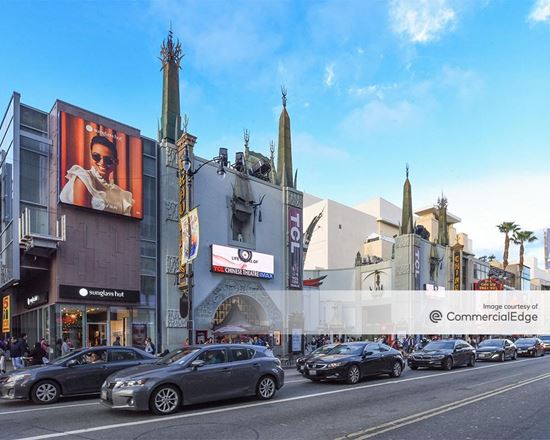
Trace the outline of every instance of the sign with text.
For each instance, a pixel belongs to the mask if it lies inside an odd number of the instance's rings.
[[[274,256],[257,252],[246,249],[234,248],[217,245],[212,245],[212,262],[211,269],[213,272],[230,274],[257,278],[272,279],[274,275]]]
[[[11,331],[11,308],[10,297],[9,295],[2,297],[2,332],[5,333],[10,333]]]
[[[420,247],[418,246],[414,246],[413,249],[413,260],[414,268],[413,266],[414,282],[414,289],[416,290],[420,290],[421,285],[420,281]]]
[[[474,290],[487,290],[485,291],[494,290],[503,290],[503,283],[497,279],[493,278],[488,278],[486,279],[480,280],[474,283]]]
[[[453,249],[452,254],[452,260],[453,286],[453,290],[461,290],[461,249],[457,247]]]
[[[25,298],[24,307],[27,309],[31,309],[48,303],[48,292],[43,292],[41,293],[37,293],[29,295]]]
[[[140,291],[121,289],[110,289],[79,286],[59,285],[59,297],[65,299],[72,299],[85,300],[89,302],[96,302],[129,303],[140,303]]]
[[[288,283],[290,289],[302,289],[303,285],[303,229],[302,208],[288,207],[288,214],[289,246],[289,268],[289,278]]]

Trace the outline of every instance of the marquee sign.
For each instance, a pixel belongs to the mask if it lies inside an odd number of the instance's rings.
[[[461,262],[462,258],[461,245],[453,247],[452,252],[452,263],[453,285],[453,290],[461,290],[461,279],[462,271]]]
[[[212,272],[223,273],[257,278],[272,279],[274,275],[274,256],[257,252],[246,249],[234,248],[217,245],[211,245],[212,257],[212,261],[211,268]]]
[[[2,332],[5,333],[10,333],[11,331],[11,308],[10,297],[9,295],[2,297]]]
[[[474,290],[492,291],[499,290],[503,290],[503,283],[497,279],[495,278],[489,278],[481,280],[480,280],[474,283]]]

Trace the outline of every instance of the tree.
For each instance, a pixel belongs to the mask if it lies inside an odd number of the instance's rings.
[[[513,222],[504,222],[497,226],[500,232],[505,234],[504,252],[503,257],[503,269],[505,272],[508,265],[509,248],[511,236],[508,234],[518,232],[521,227]]]
[[[537,238],[532,231],[524,231],[518,230],[514,232],[513,239],[514,243],[520,245],[519,264],[519,279],[518,288],[521,288],[521,281],[524,264],[524,243],[529,243],[534,242]]]

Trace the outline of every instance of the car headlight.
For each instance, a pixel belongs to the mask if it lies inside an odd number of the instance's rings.
[[[22,373],[20,374],[16,374],[12,375],[8,378],[8,382],[12,382],[11,383],[23,381],[32,377],[32,375],[27,373]]]
[[[341,366],[345,364],[345,362],[332,362],[334,363],[329,363],[327,367],[328,368],[336,368]]]
[[[137,380],[120,381],[116,383],[115,387],[120,388],[129,387],[144,386],[148,379],[140,379],[138,380]]]

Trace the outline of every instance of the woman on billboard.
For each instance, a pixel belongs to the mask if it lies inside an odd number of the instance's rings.
[[[130,216],[134,200],[131,192],[124,190],[114,183],[113,174],[118,164],[116,145],[104,136],[93,136],[90,145],[90,150],[92,167],[87,170],[78,165],[73,165],[67,172],[66,178],[68,181],[60,193],[61,202],[124,215]]]

